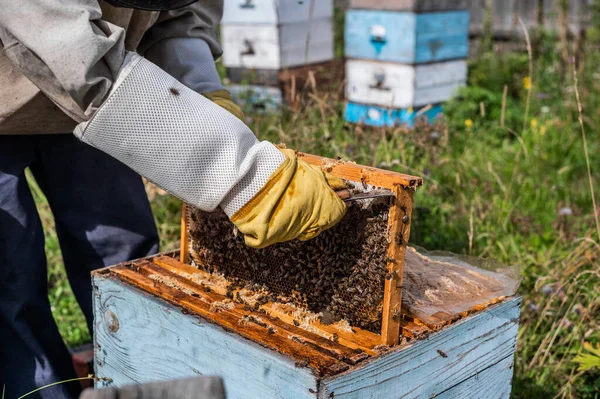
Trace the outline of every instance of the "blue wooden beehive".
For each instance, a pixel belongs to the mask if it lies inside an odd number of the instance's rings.
[[[268,276],[260,285],[257,281],[269,267],[300,261],[307,253],[289,252],[290,246],[272,249],[280,253],[276,259],[264,259],[250,281],[239,281],[243,274],[228,275],[222,258],[237,248],[230,223],[194,209],[184,213],[182,255],[187,261],[176,260],[177,252],[125,263],[93,273],[94,299],[95,372],[98,386],[113,386],[201,375],[215,375],[223,378],[229,399],[302,398],[488,398],[506,398],[510,397],[513,360],[517,337],[520,298],[514,296],[516,282],[506,275],[478,268],[463,260],[453,261],[447,256],[422,255],[408,246],[413,191],[422,182],[419,178],[348,163],[299,154],[308,162],[360,186],[393,188],[394,195],[381,233],[395,238],[385,246],[372,248],[382,254],[389,267],[385,280],[384,313],[391,317],[381,326],[381,334],[350,324],[347,319],[319,313],[276,295]],[[336,247],[319,249],[323,254],[313,266],[320,270],[336,260],[331,251],[338,254],[351,248]],[[257,254],[246,248],[248,257],[228,266],[252,271],[259,263],[247,264]],[[352,302],[362,307],[365,293],[352,286]],[[361,272],[374,273],[372,265],[360,264]],[[368,221],[376,217],[370,209],[365,215]],[[310,281],[313,292],[322,281]],[[318,240],[300,245],[323,245]],[[344,276],[339,274],[334,281],[342,283]],[[334,231],[326,240],[340,235]],[[198,230],[207,234],[199,238]],[[356,228],[355,234],[365,233]],[[227,231],[227,237],[218,234]]]
[[[433,62],[455,59],[465,59],[468,55],[468,37],[469,11],[454,11],[422,13],[374,10],[350,10],[346,13],[345,52],[347,57],[409,64]]]
[[[463,9],[447,9],[451,6],[461,8],[465,6],[463,1],[446,2],[436,1],[401,1],[381,0],[370,2],[363,0],[354,0],[350,5],[363,8],[348,10],[346,16],[345,39],[345,52],[348,59],[346,67],[347,75],[347,94],[348,104],[345,117],[350,122],[360,122],[374,126],[412,125],[416,116],[423,116],[431,120],[441,112],[440,104],[449,99],[458,88],[465,85],[467,68],[469,12]]]

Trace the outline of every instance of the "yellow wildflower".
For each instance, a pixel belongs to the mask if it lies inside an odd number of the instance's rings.
[[[532,84],[531,77],[527,76],[523,78],[523,85],[526,90],[531,90],[532,88]]]
[[[473,123],[474,122],[470,119],[466,119],[465,122],[465,127],[466,125],[467,129],[470,129],[472,127]]]
[[[536,129],[538,125],[538,122],[536,118],[532,118],[530,124],[532,129]]]
[[[545,135],[547,129],[546,125],[542,125],[540,128],[540,135],[543,136]]]

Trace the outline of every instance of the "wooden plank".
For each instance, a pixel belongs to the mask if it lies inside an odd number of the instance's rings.
[[[185,202],[183,202],[181,211],[180,232],[180,259],[182,263],[187,263],[189,259],[189,249],[190,245],[189,240],[189,232],[187,219],[188,217],[188,208]]]
[[[405,63],[413,63],[415,54],[416,32],[416,13],[363,10],[348,10],[346,14],[345,31],[345,54],[347,58],[367,59]]]
[[[95,294],[94,298],[95,316],[95,370],[98,377],[97,387],[114,386],[202,375],[215,375],[223,377],[228,398],[260,399],[281,397],[316,398],[317,379],[307,367],[296,367],[297,361],[261,346],[223,328],[199,318],[195,315],[183,313],[172,306],[154,297],[144,294],[128,285],[102,275],[94,274]]]
[[[416,121],[421,118],[426,119],[432,124],[438,116],[442,114],[442,106],[438,105],[429,105],[419,109],[406,108],[398,109],[392,109],[374,105],[359,104],[355,102],[349,101],[346,106],[344,117],[347,122],[364,124],[369,126],[380,127],[413,126]]]
[[[233,68],[229,67],[226,72],[229,83],[247,85],[254,85],[278,87],[279,85],[279,80],[278,78],[279,70],[275,69],[237,68]]]
[[[445,12],[418,14],[416,16],[416,23],[415,58],[413,62],[417,63],[421,63],[455,59],[463,59],[468,57],[469,49],[469,36],[468,38],[469,15],[469,11],[455,11],[453,12]]]
[[[285,24],[280,26],[279,32],[281,47],[281,68],[287,68],[310,64],[320,63],[334,59],[334,45],[333,18],[324,18],[316,19],[303,23]]]
[[[370,355],[377,354],[371,349],[380,344],[380,339],[379,335],[363,330],[357,328],[351,329],[355,332],[349,332],[346,328],[342,328],[336,324],[324,325],[317,321],[310,323],[310,330],[311,334],[299,334],[298,329],[304,329],[301,324],[298,328],[294,324],[294,318],[281,310],[284,307],[280,304],[276,304],[268,302],[258,308],[264,309],[269,315],[286,323],[293,328],[295,333],[300,336],[303,335],[308,336],[307,340],[311,340],[312,333],[317,334],[318,336],[333,340],[334,333],[338,338],[338,343],[352,349],[359,349]],[[211,281],[208,273],[177,261],[172,258],[159,256],[153,259],[154,263],[168,271],[191,281]],[[227,288],[222,285],[210,284],[210,289],[216,293],[225,296],[227,292]],[[342,355],[351,360],[355,357],[358,359],[362,357],[359,353],[343,351]],[[331,343],[319,340],[318,344],[327,346]],[[338,345],[334,345],[336,351],[341,349]],[[238,290],[234,290],[233,295]]]
[[[449,99],[453,93],[449,96],[445,95],[430,96],[425,94],[431,91],[439,90],[441,91],[449,87],[455,90],[458,87],[465,86],[467,78],[467,60],[455,60],[422,65],[418,65],[415,69],[415,82],[416,94],[415,105],[418,106],[441,102]]]
[[[106,388],[97,390],[87,389],[80,395],[79,399],[183,399],[195,398],[212,399],[226,399],[224,387],[222,379],[217,376],[212,376],[208,377],[198,377],[167,381],[155,382],[125,386],[121,388]]]
[[[383,10],[404,11],[427,12],[438,11],[444,11],[464,9],[468,8],[468,0],[349,0],[349,8],[358,9],[368,9]]]
[[[221,23],[226,24],[244,23],[251,24],[274,24],[272,25],[304,22],[313,19],[332,17],[333,13],[333,4],[332,0],[309,0],[305,1],[291,0],[224,0],[224,6],[223,17]]]
[[[250,68],[277,69],[282,67],[280,53],[281,44],[279,38],[279,31],[277,25],[223,24],[220,29],[222,46],[224,51],[222,56],[224,67]]]
[[[401,303],[402,297],[405,253],[410,234],[414,189],[405,189],[401,187],[394,187],[394,203],[391,209],[388,221],[390,234],[390,243],[388,252],[388,256],[390,260],[388,264],[388,272],[393,278],[385,280],[382,317],[381,338],[382,344],[390,346],[398,344],[400,333]]]
[[[455,11],[419,14],[408,12],[365,10],[349,10],[346,14],[345,37],[345,52],[347,57],[354,58],[403,63],[422,63],[455,59],[465,59],[468,55],[468,35],[469,11]]]
[[[268,312],[263,314],[257,310],[247,310],[242,303],[236,303],[227,310],[242,320],[246,317],[258,317],[276,331],[272,332],[267,327],[262,331],[265,336],[263,340],[267,346],[270,341],[270,335],[279,335],[286,338],[294,335],[295,341],[349,364],[355,364],[363,360],[368,356],[361,350],[347,347],[329,337],[326,338],[312,331],[304,330],[290,322],[277,317],[270,317]],[[161,265],[178,263],[175,259],[164,257],[154,259],[153,263],[145,262],[135,266],[136,271],[146,277],[159,277],[165,279],[168,285],[174,283],[184,293],[200,298],[212,306],[228,300],[225,292],[221,294],[215,289],[206,290],[206,285],[197,283],[179,274],[176,270],[171,271]],[[219,322],[221,310],[217,312],[213,310],[213,320]]]
[[[346,96],[349,101],[367,104],[379,105],[383,107],[406,108],[414,106],[415,90],[415,69],[413,65],[367,60],[349,59],[346,64],[346,71],[347,81]]]
[[[314,348],[295,341],[284,330],[274,328],[272,319],[263,326],[252,321],[257,319],[244,318],[243,306],[235,303],[233,309],[224,308],[218,312],[211,309],[212,301],[206,301],[205,297],[195,297],[186,293],[179,289],[172,288],[135,272],[123,266],[117,266],[110,270],[113,275],[117,274],[119,279],[131,285],[136,288],[155,295],[160,298],[182,308],[187,312],[196,313],[204,320],[212,322],[230,330],[251,341],[263,345],[268,345],[270,349],[288,356],[299,362],[303,362],[308,359],[306,366],[310,367],[317,375],[336,373],[348,369],[347,365],[333,357],[331,353],[325,353]]]
[[[299,152],[297,157],[308,163],[315,165],[320,166],[322,170],[333,174],[342,178],[357,182],[363,182],[366,184],[378,187],[393,189],[397,186],[410,187],[417,187],[423,184],[422,178],[385,170],[366,166],[350,162],[346,162],[339,160],[335,160],[314,155]]]
[[[320,397],[351,398],[391,397],[396,398],[431,398],[451,388],[504,359],[512,355],[515,351],[518,328],[518,320],[521,300],[517,297],[485,310],[431,335],[425,340],[413,342],[403,349],[393,349],[376,358],[365,362],[347,372],[321,381],[322,392]]]
[[[506,1],[490,1],[492,18],[492,35],[497,38],[523,38],[523,31],[518,22],[519,16],[529,30],[539,27],[537,15],[538,11],[538,0],[508,0]],[[590,24],[589,0],[569,0],[567,9],[568,27],[569,33],[575,34]],[[471,17],[469,30],[472,35],[484,35],[484,23],[486,16],[486,0],[474,0],[470,2]],[[553,32],[558,31],[561,22],[558,13],[559,2],[555,0],[543,0],[543,25],[544,29]]]
[[[491,399],[509,399],[511,394],[513,371],[513,354],[497,363],[483,370],[479,371],[474,375],[451,388],[436,395],[435,399],[452,399],[456,398],[467,399],[478,399],[482,398]]]

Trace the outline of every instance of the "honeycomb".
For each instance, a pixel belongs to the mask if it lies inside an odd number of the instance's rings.
[[[345,319],[350,325],[378,333],[380,332],[385,279],[389,278],[387,266],[389,241],[388,218],[391,202],[390,198],[355,202],[340,223],[314,239],[304,242],[297,240],[276,244],[264,249],[254,249],[246,246],[243,238],[221,210],[209,213],[189,207],[188,214],[190,263],[206,272],[223,274],[235,287],[259,285],[270,294],[268,300],[275,302],[290,303],[321,314],[321,321],[326,324]]]

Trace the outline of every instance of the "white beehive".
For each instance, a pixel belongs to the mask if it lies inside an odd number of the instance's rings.
[[[225,0],[223,17],[221,27],[222,44],[224,49],[223,62],[227,68],[279,69],[328,61],[334,59],[333,22],[333,5],[331,0]]]
[[[448,100],[458,89],[466,84],[467,66],[466,60],[459,60],[428,64],[420,64],[414,65],[353,59],[355,60],[348,60],[346,65],[347,77],[347,97],[349,101],[367,104],[379,105],[384,107],[403,108],[416,107],[439,103]]]

